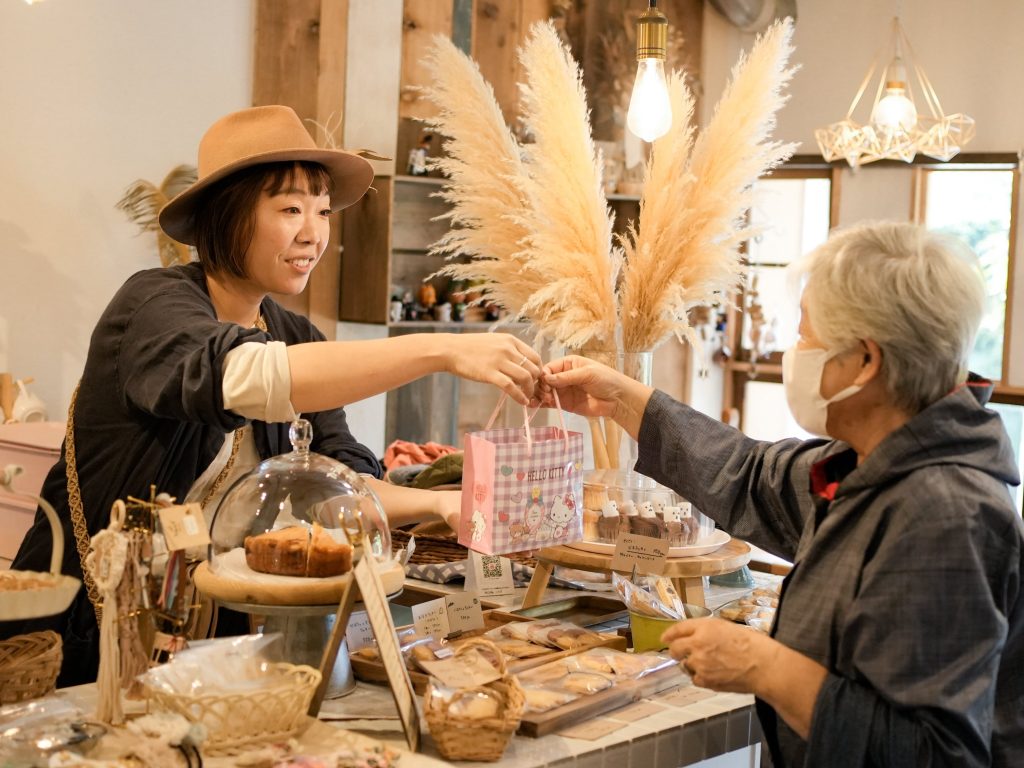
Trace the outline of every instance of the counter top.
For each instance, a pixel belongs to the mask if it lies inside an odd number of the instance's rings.
[[[587,722],[605,725],[611,732],[590,741],[553,734],[540,738],[514,737],[499,764],[512,768],[536,768],[553,765],[565,768],[674,768],[733,753],[714,762],[716,768],[734,765],[747,767],[755,762],[761,736],[760,727],[753,710],[753,696],[742,694],[717,693],[694,686],[681,671],[678,686]],[[404,738],[390,692],[386,687],[359,683],[350,695],[324,702],[319,718],[326,723],[376,738],[399,750],[405,748]],[[424,737],[420,755],[403,754],[400,768],[437,768],[441,759],[421,719]],[[65,689],[59,693],[89,711],[95,704],[95,685]],[[705,588],[708,607],[715,608],[743,594],[747,589]],[[463,585],[441,585],[408,579],[408,587],[424,592],[442,594],[461,590]],[[514,595],[492,599],[502,608],[513,609],[520,605],[526,589],[518,588]],[[578,590],[550,589],[546,597],[550,600],[587,594]],[[778,581],[778,577],[754,574],[759,585]],[[214,758],[206,762],[211,766],[232,764]],[[458,763],[471,767],[476,763]]]

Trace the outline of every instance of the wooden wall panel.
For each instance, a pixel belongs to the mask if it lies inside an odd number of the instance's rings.
[[[281,104],[293,107],[320,146],[341,144],[347,56],[347,23],[349,0],[293,0],[286,4],[274,0],[257,0],[253,90],[253,105]],[[331,238],[320,263],[312,275],[306,290],[298,296],[274,296],[278,301],[291,310],[307,315],[328,338],[335,338],[338,312],[338,285],[340,265],[341,216],[333,216],[331,222]],[[329,130],[329,136],[317,129],[315,123]]]
[[[374,179],[373,188],[358,203],[342,211],[343,225],[342,233],[343,251],[340,275],[340,320],[367,323],[386,323],[390,277],[389,262],[391,243],[390,229],[393,192],[393,178],[386,176],[379,176]]]
[[[429,84],[429,77],[422,62],[433,43],[436,34],[451,38],[453,25],[453,6],[450,0],[405,0],[402,19],[401,82],[399,118],[423,118],[433,116],[437,111],[432,103],[420,97],[417,88]]]

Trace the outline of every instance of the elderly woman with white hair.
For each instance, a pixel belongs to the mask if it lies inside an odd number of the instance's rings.
[[[795,563],[785,582],[771,637],[719,619],[686,620],[672,627],[663,639],[700,686],[755,694],[767,749],[775,766],[1024,766],[1024,592],[1021,588],[1024,528],[1007,486],[1020,483],[1011,445],[998,415],[984,407],[992,385],[966,373],[966,362],[982,314],[984,294],[976,262],[964,245],[909,224],[880,223],[837,232],[809,257],[798,343],[783,356],[783,379],[790,408],[801,427],[827,440],[759,442],[610,369],[575,356],[549,364],[543,386],[558,390],[562,406],[588,416],[612,417],[640,442],[637,470],[677,490],[729,532]]]

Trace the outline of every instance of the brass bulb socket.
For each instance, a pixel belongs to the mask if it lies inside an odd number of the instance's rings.
[[[666,60],[668,36],[668,26],[667,17],[656,8],[648,8],[637,20],[636,31],[637,45],[636,54],[637,60],[648,59]]]

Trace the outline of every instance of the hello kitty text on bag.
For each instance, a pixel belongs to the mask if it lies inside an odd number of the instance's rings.
[[[531,415],[524,406],[524,428],[491,429],[504,401],[503,396],[484,430],[466,434],[459,543],[483,554],[500,554],[532,550],[582,540],[582,480],[583,438],[581,433],[567,431],[556,394],[556,405],[561,427],[530,427]]]

